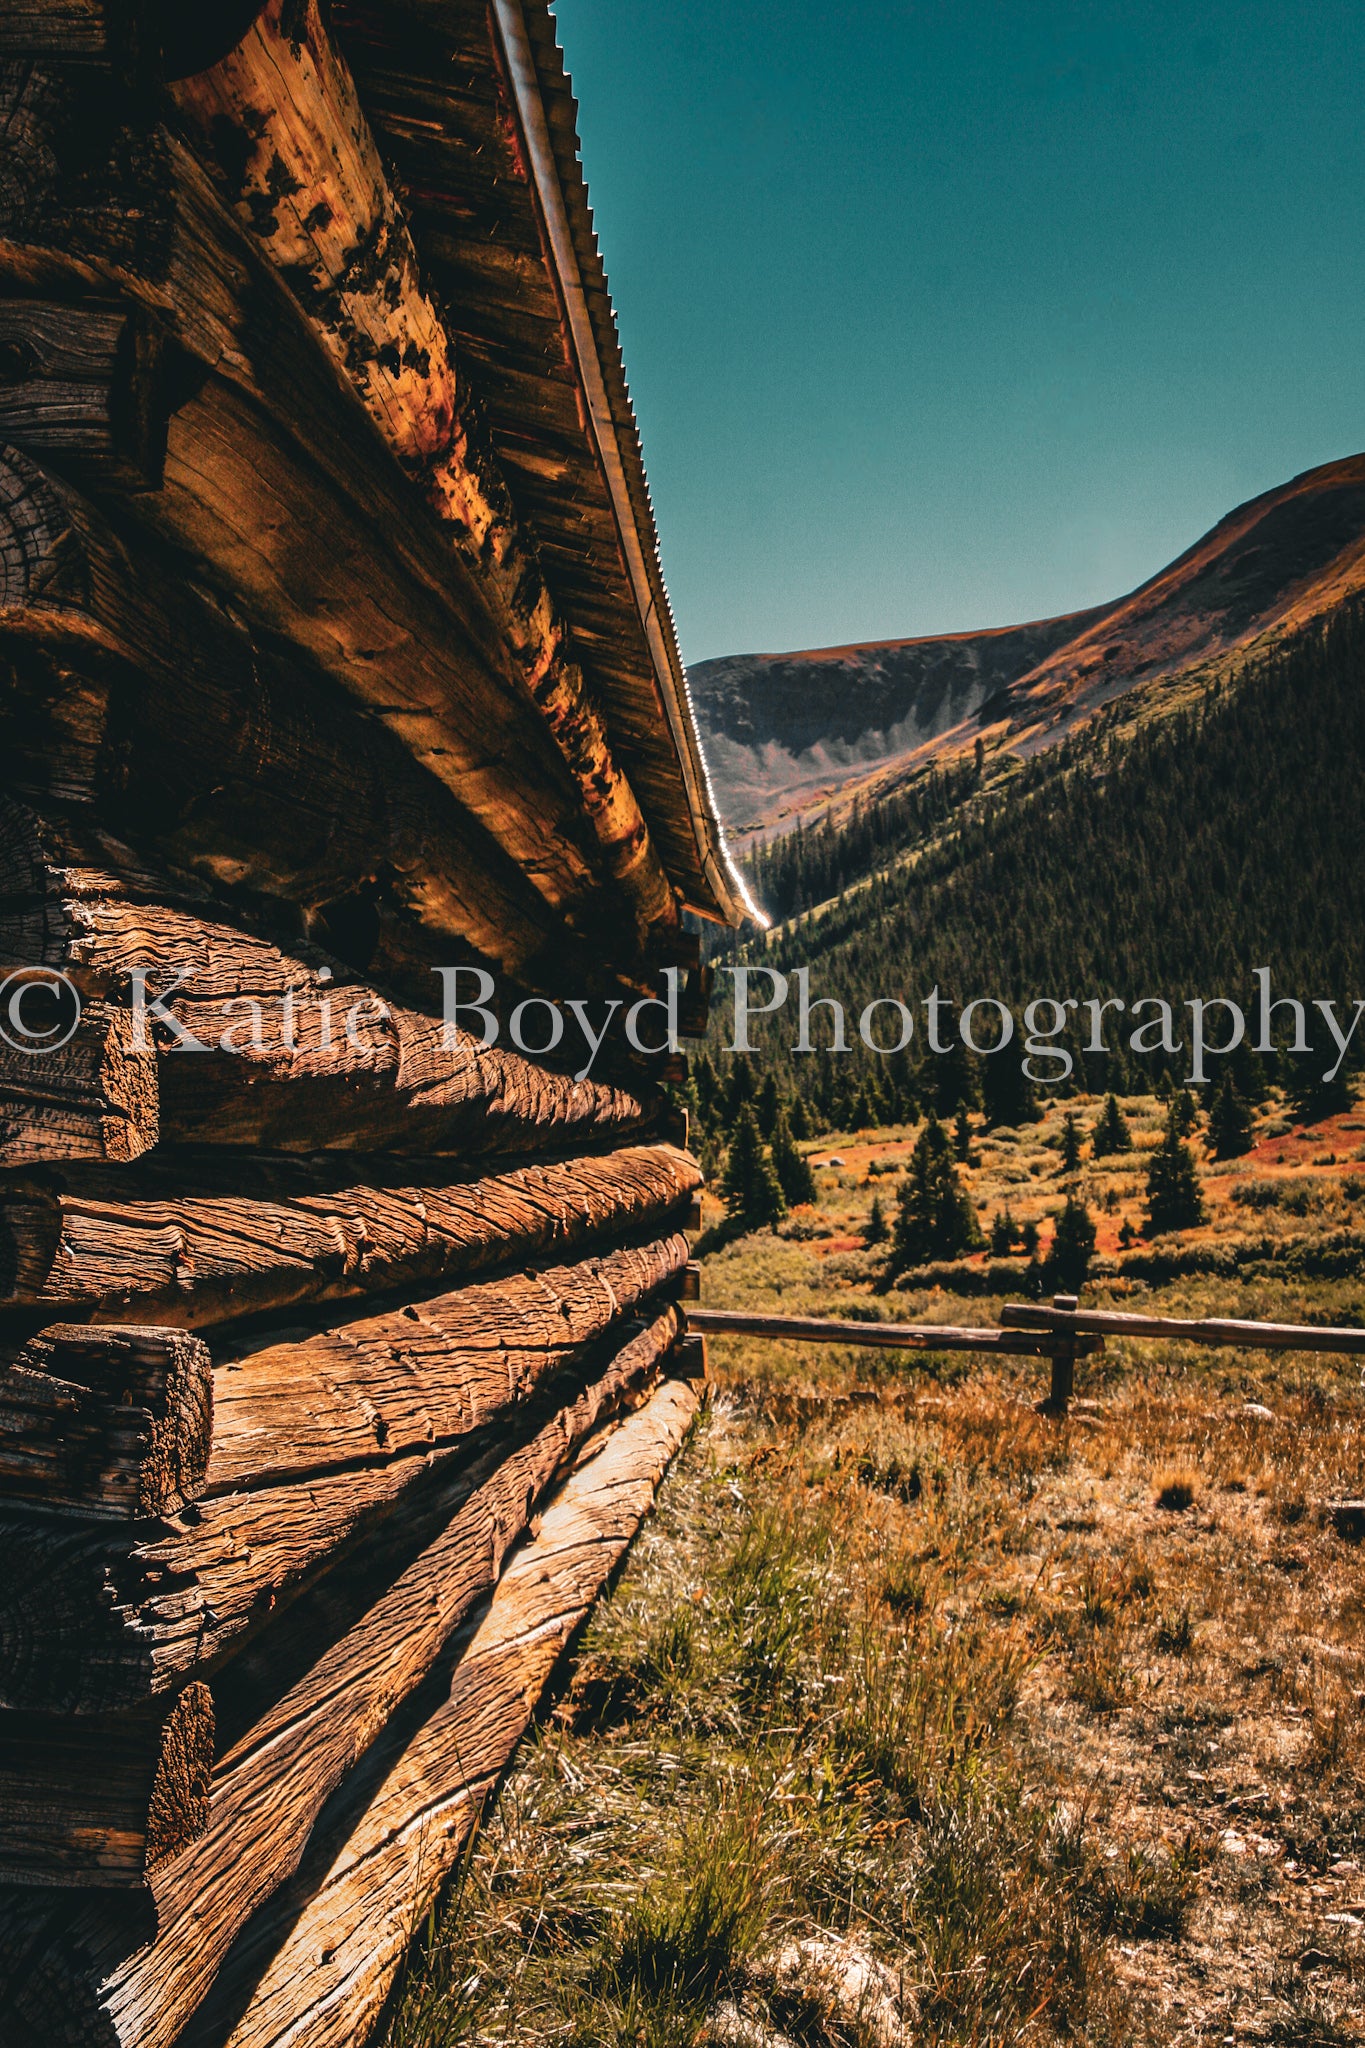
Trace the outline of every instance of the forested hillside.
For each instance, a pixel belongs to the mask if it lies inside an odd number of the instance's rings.
[[[1361,791],[1365,784],[1365,606],[1353,602],[1270,657],[1213,683],[1194,707],[1118,732],[1119,705],[1061,748],[992,783],[970,764],[924,780],[845,826],[800,830],[753,853],[748,866],[757,893],[779,925],[764,943],[728,944],[718,957],[812,967],[811,991],[839,997],[854,1014],[875,998],[895,995],[916,1006],[935,984],[955,1005],[989,994],[1018,1008],[1035,996],[1250,997],[1252,969],[1270,966],[1277,992],[1334,998],[1346,1011],[1365,988],[1365,864],[1361,851]],[[830,1087],[829,1061],[786,1057],[793,1031],[783,1021],[764,1046],[808,1093]],[[859,1048],[840,1068],[885,1073],[885,1063]],[[911,1059],[898,1063],[903,1075],[922,1055],[922,1024]],[[728,977],[722,974],[718,1012],[728,1016]]]

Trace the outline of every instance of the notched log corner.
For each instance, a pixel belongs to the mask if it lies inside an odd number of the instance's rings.
[[[144,1885],[156,1868],[189,1846],[208,1826],[216,1723],[209,1687],[196,1681],[185,1688],[166,1711],[102,1717],[64,1718],[22,1713],[0,1713],[0,1882],[100,1889]]]
[[[102,1518],[138,1520],[178,1514],[203,1487],[211,1445],[213,1389],[210,1354],[203,1340],[175,1328],[55,1325],[36,1335],[0,1369],[0,1495]]]
[[[101,487],[128,490],[159,489],[164,471],[169,403],[165,390],[163,329],[156,317],[142,307],[105,304],[66,304],[43,300],[11,299],[0,301],[0,440]]]

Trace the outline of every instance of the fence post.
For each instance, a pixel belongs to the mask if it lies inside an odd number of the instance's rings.
[[[1049,1396],[1045,1406],[1049,1414],[1065,1416],[1074,1392],[1074,1372],[1076,1353],[1075,1330],[1069,1332],[1059,1331],[1055,1332],[1055,1347],[1051,1353],[1051,1380]],[[1056,1295],[1053,1301],[1054,1310],[1073,1315],[1079,1306],[1078,1296]]]

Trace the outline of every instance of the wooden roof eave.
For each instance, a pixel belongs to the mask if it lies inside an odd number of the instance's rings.
[[[578,162],[574,103],[547,0],[491,0],[490,11],[500,40],[506,79],[511,91],[578,376],[585,419],[610,496],[621,551],[649,649],[659,706],[673,738],[703,875],[714,903],[689,903],[696,912],[734,924],[765,921],[730,858],[700,744],[660,564],[652,508],[605,279],[593,231],[585,182]],[[550,120],[546,104],[558,100],[561,120]],[[587,254],[592,286],[585,284],[583,254]],[[595,310],[589,300],[593,286],[599,302]]]

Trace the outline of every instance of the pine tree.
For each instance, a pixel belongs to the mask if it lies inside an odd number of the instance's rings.
[[[874,1197],[864,1231],[864,1242],[867,1247],[885,1242],[889,1234],[889,1230],[880,1194]]]
[[[1027,1219],[1020,1230],[1020,1244],[1023,1254],[1031,1260],[1036,1258],[1039,1247],[1039,1230],[1037,1222],[1032,1219]]]
[[[1061,1142],[1062,1168],[1064,1173],[1072,1173],[1078,1170],[1081,1160],[1081,1138],[1076,1116],[1073,1112],[1068,1112],[1063,1119]]]
[[[1152,1235],[1195,1227],[1205,1220],[1206,1213],[1190,1148],[1182,1140],[1179,1118],[1179,1096],[1172,1103],[1163,1144],[1153,1153],[1148,1175],[1146,1196],[1147,1230]]]
[[[1243,1100],[1252,1107],[1265,1103],[1269,1090],[1269,1083],[1263,1058],[1245,1036],[1229,1057],[1227,1070],[1231,1075]]]
[[[1171,1112],[1178,1136],[1185,1137],[1198,1127],[1199,1120],[1199,1107],[1193,1094],[1187,1087],[1176,1090],[1171,1100]]]
[[[977,1060],[959,1038],[954,1038],[946,1051],[940,1055],[931,1055],[928,1076],[937,1113],[942,1117],[952,1117],[961,1105],[973,1109],[980,1103],[980,1084]]]
[[[958,1179],[949,1136],[936,1116],[931,1115],[915,1146],[907,1174],[899,1191],[892,1246],[891,1271],[899,1272],[937,1257],[951,1257],[981,1248],[984,1243],[972,1206]]]
[[[770,1142],[783,1104],[775,1077],[770,1071],[758,1092],[754,1107],[761,1135]]]
[[[691,1076],[696,1088],[702,1122],[709,1124],[714,1120],[720,1089],[720,1084],[714,1065],[704,1050],[691,1065]]]
[[[867,1087],[864,1085],[859,1087],[852,1099],[849,1126],[850,1131],[861,1131],[874,1127],[878,1120],[876,1110],[870,1099]]]
[[[1005,1209],[997,1211],[991,1222],[989,1237],[989,1249],[994,1256],[1008,1256],[1012,1252],[1018,1233],[1018,1226],[1007,1203]]]
[[[1288,1061],[1287,1102],[1295,1121],[1302,1124],[1311,1124],[1348,1110],[1351,1106],[1351,1091],[1344,1074],[1339,1070],[1330,1082],[1324,1075],[1331,1070],[1332,1057],[1318,1048],[1301,1055],[1291,1055]]]
[[[733,1125],[743,1105],[752,1103],[756,1092],[752,1059],[741,1056],[734,1059],[724,1086],[724,1102],[726,1119]]]
[[[746,1102],[739,1110],[721,1182],[721,1189],[730,1218],[747,1229],[761,1228],[779,1221],[786,1213],[787,1204],[779,1181],[765,1150],[752,1106]]]
[[[1122,1112],[1115,1094],[1111,1092],[1106,1098],[1103,1109],[1092,1134],[1092,1151],[1097,1158],[1131,1151],[1133,1143],[1130,1129]]]
[[[797,1148],[784,1111],[779,1107],[772,1135],[771,1152],[772,1165],[787,1204],[792,1207],[813,1203],[816,1191],[813,1173],[807,1160]]]
[[[1237,1088],[1231,1072],[1226,1072],[1218,1084],[1211,1107],[1209,1122],[1209,1138],[1215,1157],[1223,1159],[1242,1155],[1250,1149],[1253,1141],[1253,1122],[1250,1111]]]
[[[814,1135],[810,1114],[804,1096],[799,1093],[793,1098],[790,1114],[790,1128],[793,1138],[803,1141],[808,1140]]]
[[[1033,1081],[1010,1050],[986,1056],[983,1065],[982,1094],[988,1127],[1022,1125],[1040,1120],[1041,1114]]]
[[[1077,1294],[1085,1281],[1096,1244],[1095,1224],[1086,1203],[1071,1194],[1057,1217],[1053,1239],[1045,1265],[1045,1284]]]
[[[959,1106],[954,1124],[954,1150],[956,1158],[963,1163],[971,1163],[971,1151],[972,1129],[969,1113],[965,1105]]]

